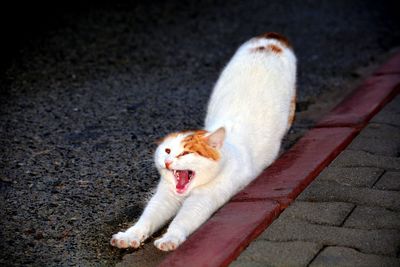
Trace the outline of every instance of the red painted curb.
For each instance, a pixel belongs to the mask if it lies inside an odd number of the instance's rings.
[[[248,244],[250,239],[251,241],[262,232],[273,220],[280,212],[279,204],[272,201],[265,200],[256,202],[231,202],[227,204],[212,217],[197,231],[192,235],[174,252],[159,265],[167,267],[174,266],[196,267],[203,266],[227,266]]]
[[[330,113],[317,123],[316,127],[362,127],[388,102],[400,91],[400,53],[393,57],[361,85],[333,109]]]
[[[400,74],[400,52],[391,57],[384,65],[382,65],[375,73],[376,75],[387,74]]]
[[[400,52],[384,65],[318,123],[316,127],[303,136],[295,145],[268,168],[247,187],[224,206],[194,233],[175,251],[167,256],[160,266],[226,266],[237,257],[244,248],[276,218],[279,214],[352,140],[375,114],[400,91]]]
[[[358,132],[358,129],[346,127],[341,128],[316,128],[311,130],[303,137],[289,150],[285,153],[272,165],[268,168],[244,190],[234,197],[232,201],[245,201],[261,199],[268,199],[278,201],[285,209],[297,196],[351,141]]]

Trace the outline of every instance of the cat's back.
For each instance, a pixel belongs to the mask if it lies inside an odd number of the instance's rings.
[[[271,120],[275,118],[276,113],[288,113],[290,103],[295,94],[296,70],[296,58],[289,43],[285,37],[275,33],[266,33],[266,34],[253,38],[246,42],[240,47],[222,72],[215,86],[210,99],[208,109],[206,120],[206,128],[216,126],[222,121],[236,123],[256,124],[267,120]]]
[[[209,102],[205,125],[207,129],[211,130],[216,127],[225,126],[228,132],[228,137],[235,139],[251,138],[249,145],[254,145],[260,147],[257,151],[267,148],[267,142],[279,142],[289,126],[295,95],[296,71],[296,58],[290,44],[286,38],[276,33],[268,33],[255,37],[246,42],[240,47],[222,72],[215,86]]]

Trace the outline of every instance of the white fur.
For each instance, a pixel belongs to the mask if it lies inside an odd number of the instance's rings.
[[[226,130],[215,135],[216,141],[220,140],[223,145],[219,149],[221,157],[217,162],[193,153],[176,158],[183,150],[181,141],[191,133],[182,133],[177,136],[167,139],[156,149],[155,162],[161,176],[157,191],[148,204],[138,222],[126,231],[113,236],[111,244],[120,248],[133,247],[137,248],[143,241],[175,216],[163,237],[155,241],[155,245],[162,250],[174,250],[194,231],[235,194],[248,184],[265,168],[273,162],[278,155],[282,139],[288,128],[288,119],[290,115],[290,103],[295,94],[296,70],[296,59],[291,49],[274,39],[253,38],[241,46],[221,74],[211,96],[205,121],[205,129],[212,134],[219,129]],[[184,194],[178,194],[175,189],[176,181],[171,171],[165,168],[165,161],[171,162],[171,168],[175,170],[191,169],[196,173]],[[270,50],[256,51],[256,47],[265,47],[271,44],[281,47],[282,52],[276,53]],[[170,154],[166,153],[166,148],[171,149]]]

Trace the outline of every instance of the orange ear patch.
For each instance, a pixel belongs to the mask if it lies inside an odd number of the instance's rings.
[[[183,143],[184,149],[189,152],[196,153],[204,157],[209,158],[213,160],[219,160],[220,156],[219,152],[208,144],[207,136],[206,138],[205,135],[208,132],[204,130],[198,130],[184,138]]]

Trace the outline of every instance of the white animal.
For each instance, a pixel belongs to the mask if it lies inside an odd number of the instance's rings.
[[[265,168],[275,160],[279,152],[282,139],[290,127],[294,118],[296,89],[296,58],[289,43],[286,38],[276,33],[267,33],[243,43],[220,75],[211,96],[203,130],[186,131],[170,134],[162,140],[155,153],[155,164],[161,176],[156,192],[149,202],[137,223],[125,231],[112,236],[111,245],[121,248],[137,247],[152,234],[173,218],[166,233],[154,243],[157,248],[166,251],[175,249],[219,208],[235,194],[247,185]]]

